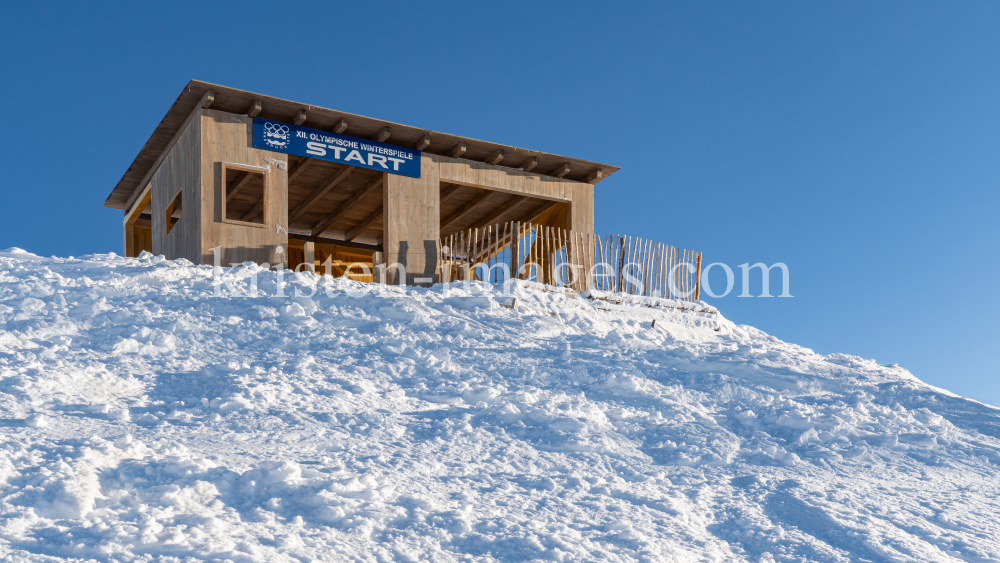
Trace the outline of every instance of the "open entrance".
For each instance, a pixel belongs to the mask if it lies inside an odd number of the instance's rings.
[[[521,222],[563,229],[568,228],[569,203],[526,195],[515,194],[466,185],[452,184],[442,182],[440,195],[441,209],[440,236],[444,238],[458,232],[511,222]]]

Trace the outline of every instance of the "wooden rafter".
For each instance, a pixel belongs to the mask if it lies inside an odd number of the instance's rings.
[[[529,158],[521,165],[521,169],[525,171],[530,171],[538,165],[538,160],[537,155]]]
[[[452,158],[458,158],[466,152],[468,146],[466,142],[459,142],[447,155]]]
[[[379,142],[383,142],[389,138],[391,134],[391,129],[389,126],[385,126],[372,140]]]
[[[497,193],[490,190],[485,190],[480,194],[478,195],[459,209],[455,211],[446,218],[441,220],[440,228],[442,231],[446,229],[456,222],[460,220],[474,209],[478,205]]]
[[[258,99],[254,99],[248,108],[245,113],[250,117],[255,117],[261,112],[262,108],[262,100]]]
[[[429,132],[422,137],[415,146],[415,150],[419,151],[423,151],[425,149],[429,146],[431,142],[431,137]]]
[[[529,196],[516,196],[496,209],[487,216],[471,227],[480,229],[494,222],[495,220],[515,207],[528,200]]]
[[[465,186],[455,184],[451,184],[445,188],[441,190],[439,197],[439,202],[442,203],[448,198],[452,195],[459,190]]]
[[[557,206],[561,205],[565,202],[555,201],[551,201],[539,208],[537,208],[527,215],[518,220],[523,223],[530,223],[534,222]]]
[[[504,151],[501,149],[496,150],[490,157],[486,159],[486,163],[491,165],[495,165],[502,161],[504,157]]]
[[[361,188],[345,201],[341,204],[329,215],[314,227],[311,231],[311,236],[319,236],[337,219],[347,211],[359,200],[367,194],[382,185],[384,178],[384,174],[380,173],[373,180]]]
[[[287,182],[289,184],[294,180],[310,166],[316,160],[309,158],[303,158],[288,174]]]
[[[299,110],[293,122],[296,125],[300,125],[306,121],[307,117],[307,113],[305,109],[299,109]]]
[[[570,163],[566,162],[561,165],[554,170],[550,175],[559,178],[563,177],[569,173],[571,168]]]
[[[247,184],[255,172],[243,171],[241,175],[236,180],[235,184],[231,190],[226,193],[226,203],[230,202],[236,194],[240,192]]]
[[[342,134],[348,127],[348,122],[346,118],[341,118],[334,127],[331,131],[336,134]]]
[[[289,224],[301,217],[313,204],[328,193],[346,178],[355,167],[346,166],[343,170],[332,176],[309,195],[289,216]]]
[[[366,229],[383,216],[383,206],[380,205],[377,209],[358,224],[345,234],[345,241],[352,241]]]
[[[264,198],[261,198],[248,212],[244,214],[241,220],[247,222],[251,221],[263,210],[264,204]]]
[[[595,184],[600,181],[603,177],[603,169],[596,169],[589,174],[586,180],[587,183],[591,184]]]

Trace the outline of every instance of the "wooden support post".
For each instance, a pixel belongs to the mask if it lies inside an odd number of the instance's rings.
[[[700,301],[700,287],[701,275],[702,257],[702,253],[698,252],[696,258],[696,268],[695,297],[695,301]]]
[[[311,241],[306,241],[303,246],[304,262],[306,264],[309,271],[316,272],[315,257],[315,243]]]

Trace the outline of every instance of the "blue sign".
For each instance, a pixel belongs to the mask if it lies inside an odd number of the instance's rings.
[[[253,137],[252,146],[256,148],[345,164],[410,177],[419,178],[421,174],[421,151],[414,150],[367,140],[260,118],[253,118]]]

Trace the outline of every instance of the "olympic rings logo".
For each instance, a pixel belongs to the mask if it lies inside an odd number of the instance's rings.
[[[264,133],[263,135],[265,143],[273,147],[283,147],[287,145],[289,141],[290,128],[284,124],[268,122],[264,124]]]

